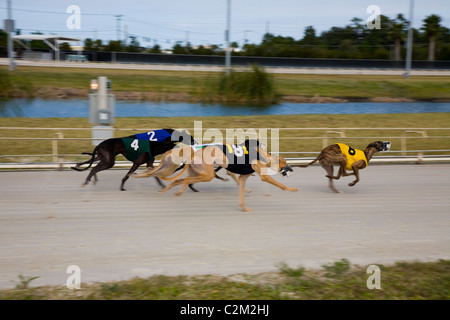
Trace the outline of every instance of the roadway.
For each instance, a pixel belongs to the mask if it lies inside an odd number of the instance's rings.
[[[361,172],[361,181],[353,188],[347,186],[353,177],[347,177],[337,181],[336,187],[343,192],[334,195],[328,188],[324,170],[317,166],[295,169],[294,175],[288,178],[277,176],[277,180],[300,189],[295,193],[283,191],[252,177],[247,182],[252,192],[246,194],[246,205],[255,211],[248,213],[241,212],[237,204],[237,188],[233,181],[224,182],[217,180],[196,185],[201,192],[195,193],[187,189],[182,197],[174,197],[175,189],[161,195],[153,179],[130,179],[125,186],[128,190],[124,192],[119,191],[119,183],[126,170],[112,170],[100,172],[98,185],[80,186],[87,174],[69,170],[55,171],[0,171],[1,184],[0,241],[0,288],[12,288],[20,275],[31,277],[39,276],[31,285],[65,285],[70,274],[66,273],[68,266],[77,264],[81,270],[81,282],[122,280],[159,274],[173,275],[257,273],[275,271],[277,262],[285,262],[294,267],[318,268],[322,265],[344,258],[357,265],[384,264],[407,260],[431,261],[450,258],[450,164],[402,165],[372,165]]]

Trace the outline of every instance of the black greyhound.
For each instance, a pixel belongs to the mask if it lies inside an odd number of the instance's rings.
[[[122,180],[120,190],[124,191],[124,185],[130,175],[138,169],[142,164],[146,163],[148,167],[152,167],[156,156],[162,154],[176,146],[176,143],[181,142],[188,145],[198,144],[193,137],[183,130],[182,132],[172,129],[160,129],[121,138],[113,138],[105,140],[95,147],[92,153],[82,153],[91,155],[90,159],[84,162],[78,163],[72,169],[79,171],[83,171],[89,169],[95,161],[100,161],[90,172],[83,185],[87,185],[94,175],[94,182],[98,181],[96,174],[100,171],[108,169],[114,166],[116,156],[122,154],[128,160],[134,162],[131,168]],[[81,165],[90,164],[85,169],[80,169]],[[160,186],[164,187],[160,179],[156,178]],[[191,187],[192,190],[197,191]]]

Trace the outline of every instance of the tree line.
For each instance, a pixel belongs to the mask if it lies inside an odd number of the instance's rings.
[[[259,44],[246,43],[240,48],[237,42],[231,42],[232,55],[272,57],[319,58],[404,60],[406,52],[407,30],[410,22],[400,13],[394,18],[390,18],[384,15],[380,15],[380,28],[369,29],[362,19],[355,17],[345,27],[333,27],[319,35],[313,26],[306,27],[302,37],[298,39],[290,36],[275,35],[271,33],[266,33]],[[423,18],[421,27],[413,30],[413,60],[450,60],[450,29],[441,25],[442,18],[435,14]],[[136,36],[130,36],[126,41],[110,41],[106,43],[99,39],[88,38],[84,40],[84,51],[106,51],[152,53],[162,53],[161,47],[157,44],[152,47],[142,47]],[[222,45],[206,45],[194,46],[190,43],[178,42],[172,48],[171,53],[177,54],[219,55],[226,54]],[[6,46],[6,34],[0,30],[0,46]],[[66,43],[61,45],[61,50],[70,50],[70,46]],[[32,42],[32,48],[46,45]]]

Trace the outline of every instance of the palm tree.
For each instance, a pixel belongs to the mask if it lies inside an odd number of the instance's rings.
[[[405,28],[409,23],[403,16],[402,14],[398,14],[395,20],[392,21],[391,31],[390,34],[394,41],[394,59],[398,61],[401,60],[401,43],[405,36],[406,30]]]
[[[433,14],[423,19],[424,24],[421,29],[422,31],[423,29],[426,35],[429,39],[428,58],[429,61],[433,61],[435,60],[436,38],[441,28],[440,24],[441,20],[441,17],[437,15]]]

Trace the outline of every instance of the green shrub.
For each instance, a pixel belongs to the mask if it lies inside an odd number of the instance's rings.
[[[265,71],[265,69],[257,65],[241,70],[232,70],[228,73],[224,72],[217,78],[213,80],[209,79],[203,87],[202,95],[204,100],[216,102],[267,105],[272,104],[277,102],[278,95],[275,90],[273,76]]]

